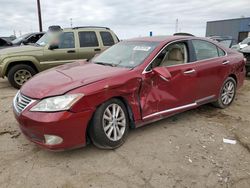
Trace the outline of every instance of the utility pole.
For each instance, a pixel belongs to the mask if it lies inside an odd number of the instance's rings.
[[[74,19],[70,18],[70,25],[72,29],[73,27],[73,20]]]
[[[177,17],[176,21],[175,30],[176,34],[178,31],[178,26],[179,22]]]
[[[42,27],[42,23],[41,12],[40,0],[37,0],[37,5],[38,13],[39,27],[39,31],[42,32],[43,31]]]

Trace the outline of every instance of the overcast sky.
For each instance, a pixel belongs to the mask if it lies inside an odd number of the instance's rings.
[[[175,33],[176,18],[179,22],[178,26],[179,32],[189,32],[199,36],[205,36],[206,21],[225,19],[236,18],[243,16],[250,17],[250,0],[41,0],[43,27],[46,31],[49,25],[60,25],[63,27],[70,27],[70,17],[73,21],[73,26],[82,26],[86,25],[107,26],[114,30],[120,39],[149,35],[149,31],[153,31],[153,35],[167,35]],[[0,14],[0,36],[7,36],[12,35],[15,29],[17,35],[38,30],[38,21],[36,0],[0,0],[1,9]]]

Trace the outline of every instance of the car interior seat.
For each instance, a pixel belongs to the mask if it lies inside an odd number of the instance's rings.
[[[166,56],[163,60],[161,64],[161,66],[167,66],[180,64],[184,63],[184,55],[180,48],[172,48],[168,54],[166,54]]]

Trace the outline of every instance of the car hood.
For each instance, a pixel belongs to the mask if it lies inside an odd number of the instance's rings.
[[[30,45],[24,45],[22,46],[13,46],[13,47],[0,50],[0,55],[9,55],[20,54],[24,54],[28,52],[31,53],[29,52],[39,51],[44,48],[42,47]]]
[[[125,73],[131,69],[124,68],[107,66],[91,63],[84,61],[78,62],[72,63],[54,68],[43,72],[37,75],[23,85],[21,89],[21,93],[31,98],[36,99],[40,99],[52,96],[61,95],[73,89],[112,77],[113,76]]]

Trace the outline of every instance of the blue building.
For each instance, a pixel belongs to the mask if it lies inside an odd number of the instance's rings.
[[[233,38],[237,43],[240,42],[247,37],[250,37],[250,17],[243,17],[245,18],[240,18],[224,20],[210,21],[207,22],[206,29],[206,35],[207,37],[212,36],[229,36]]]

